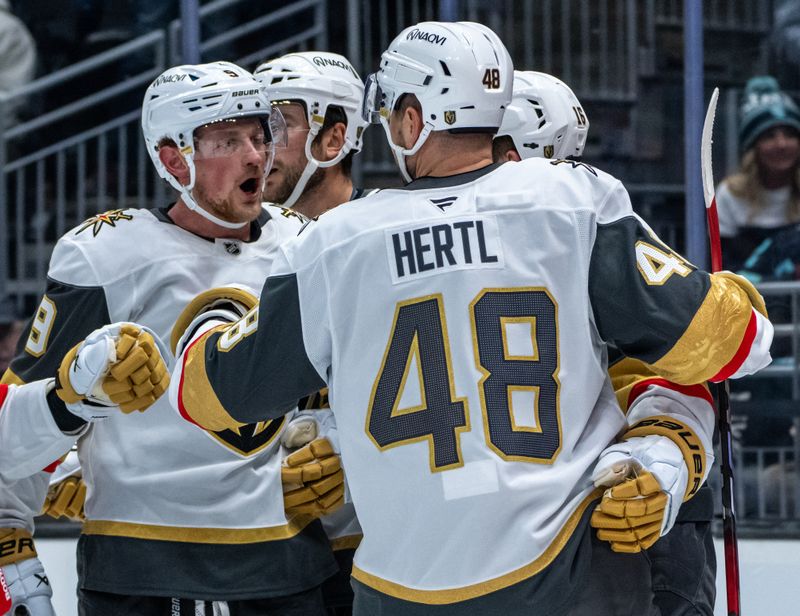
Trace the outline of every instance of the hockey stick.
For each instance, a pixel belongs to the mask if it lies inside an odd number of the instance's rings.
[[[721,444],[721,455],[723,526],[728,616],[740,616],[739,564],[733,493],[732,436],[730,422],[729,388],[727,380],[720,383],[712,383],[711,387],[717,402],[718,425]],[[711,272],[717,272],[722,269],[722,256],[712,168],[712,132],[719,92],[719,88],[714,88],[703,125],[701,147],[701,163],[702,181],[707,218],[711,257]]]

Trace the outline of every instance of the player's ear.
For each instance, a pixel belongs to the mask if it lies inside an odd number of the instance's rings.
[[[506,151],[503,157],[505,162],[520,162],[521,158],[515,149],[511,148]]]
[[[320,160],[325,161],[331,160],[338,155],[345,143],[346,125],[342,122],[336,122],[321,134],[319,138],[319,150]]]
[[[402,111],[401,120],[401,136],[403,140],[403,147],[408,148],[413,147],[422,131],[424,127],[421,111],[414,106],[409,105]]]
[[[190,175],[188,164],[176,145],[165,144],[160,147],[158,152],[159,158],[164,166],[172,175],[176,177],[181,184],[185,185],[189,183]]]

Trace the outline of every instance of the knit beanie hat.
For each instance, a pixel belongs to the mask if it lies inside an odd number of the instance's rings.
[[[743,101],[740,110],[739,137],[740,147],[742,151],[748,150],[765,131],[777,126],[789,126],[800,132],[800,110],[795,102],[788,95],[781,91],[778,82],[772,76],[758,76],[750,79],[746,84]]]

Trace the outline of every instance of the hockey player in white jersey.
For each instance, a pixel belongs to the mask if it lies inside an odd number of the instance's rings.
[[[33,430],[49,433],[46,438],[57,441],[64,438],[53,422],[48,425],[30,425],[27,416],[45,416],[68,412],[88,422],[120,412],[144,411],[165,392],[169,377],[163,357],[166,351],[149,333],[128,324],[101,328],[73,347],[62,360],[55,377],[20,385],[0,384],[0,443],[0,488],[4,494],[0,520],[9,525],[0,536],[0,614],[47,616],[55,614],[50,599],[52,591],[32,540],[33,514],[40,507],[39,482],[24,482],[17,487],[14,480],[17,461],[30,455],[19,436]],[[48,452],[39,453],[39,460],[48,460]]]
[[[83,531],[78,543],[79,603],[82,615],[196,614],[196,610],[248,614],[325,614],[319,585],[337,570],[321,525],[310,517],[285,514],[282,488],[280,439],[287,420],[260,422],[234,430],[200,431],[174,416],[163,398],[133,426],[128,417],[114,417],[88,425],[78,418],[41,413],[40,425],[55,423],[62,435],[72,435],[61,453],[76,439],[87,493]],[[100,324],[134,319],[167,340],[180,312],[197,293],[235,280],[258,289],[269,272],[280,242],[296,234],[301,225],[298,215],[262,203],[263,184],[277,143],[285,138],[280,113],[273,113],[268,98],[252,74],[230,63],[179,66],[165,71],[148,87],[143,103],[142,126],[147,149],[157,170],[180,194],[175,204],[150,210],[117,210],[94,217],[61,237],[52,256],[46,293],[27,331],[24,351],[14,360],[5,380],[30,382],[50,373],[63,352]],[[256,300],[240,288],[230,288],[220,297],[206,297],[211,302],[251,307]],[[42,467],[31,463],[28,474]],[[42,449],[39,441],[28,449]]]
[[[501,126],[493,142],[493,158],[495,162],[516,161],[533,157],[580,160],[587,138],[589,119],[583,107],[569,86],[552,75],[533,71],[515,71],[512,102],[507,109]],[[711,528],[713,512],[713,494],[705,483],[692,498],[681,507],[672,530],[648,549],[654,602],[662,616],[689,614],[712,615],[715,601],[716,560]],[[651,396],[659,396],[658,403],[667,408],[671,406],[713,405],[708,388],[698,385],[689,388],[658,378],[641,362],[625,357],[613,346],[609,351],[610,372],[621,407],[626,413],[643,392],[649,392]]]
[[[368,191],[354,187],[351,174],[353,158],[362,148],[364,131],[368,125],[361,113],[364,86],[360,77],[348,59],[338,54],[321,51],[310,51],[289,54],[261,63],[253,74],[264,85],[267,95],[283,115],[287,129],[287,145],[276,153],[264,190],[264,200],[292,209],[310,220],[339,205],[361,197]],[[339,566],[339,572],[323,584],[323,595],[330,616],[345,616],[351,612],[353,598],[350,576],[354,551],[361,538],[361,531],[351,502],[347,502],[339,510],[321,518]],[[328,407],[327,391],[323,390],[301,402],[300,407],[309,411]],[[333,423],[323,412],[310,414],[324,422]]]
[[[627,417],[620,412],[607,372],[606,342],[647,363],[663,378],[686,384],[752,373],[768,363],[771,324],[757,309],[761,298],[736,277],[699,271],[662,243],[633,212],[626,191],[616,179],[583,164],[532,159],[513,164],[493,165],[491,144],[511,97],[512,63],[504,46],[492,31],[478,24],[425,22],[403,30],[382,56],[380,70],[367,81],[366,111],[381,122],[408,186],[386,190],[330,211],[283,246],[262,292],[260,307],[233,325],[212,319],[202,327],[176,363],[169,397],[183,416],[208,429],[225,429],[285,413],[298,397],[327,385],[353,501],[364,533],[353,567],[356,615],[499,614],[646,614],[649,607],[633,595],[625,612],[604,610],[603,596],[633,587],[650,576],[643,555],[612,552],[604,539],[612,539],[618,549],[634,553],[669,531],[682,501],[692,496],[706,475],[714,418],[709,408],[662,409],[642,402]],[[621,575],[600,584],[592,574],[603,567],[591,561],[601,546],[614,563],[628,562]],[[594,511],[622,528],[598,539],[588,522]]]
[[[290,54],[270,60],[258,66],[254,73],[273,102],[281,111],[286,123],[288,139],[286,147],[277,152],[265,186],[265,200],[293,209],[308,218],[313,218],[340,204],[360,197],[363,191],[352,186],[351,171],[353,158],[362,148],[364,131],[369,124],[360,116],[364,85],[360,77],[347,58],[330,52],[309,51]]]

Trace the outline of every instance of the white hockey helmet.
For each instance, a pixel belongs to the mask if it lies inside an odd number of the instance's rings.
[[[290,208],[301,195],[308,181],[317,168],[335,166],[350,152],[360,152],[363,142],[363,132],[369,124],[360,116],[364,89],[362,80],[347,58],[336,53],[309,51],[289,54],[266,62],[258,66],[254,75],[263,85],[270,99],[275,102],[286,101],[302,101],[306,109],[309,129],[305,145],[305,155],[308,162],[290,197],[282,205]],[[327,111],[332,106],[342,107],[347,119],[347,127],[345,135],[345,143],[337,156],[328,161],[319,161],[312,154],[311,145],[322,128]]]
[[[380,69],[368,78],[365,96],[364,117],[374,123],[382,123],[395,158],[406,181],[411,181],[404,158],[416,153],[432,131],[483,132],[494,134],[501,125],[503,114],[511,99],[513,74],[513,63],[504,45],[493,31],[481,24],[469,22],[423,22],[405,29],[395,38],[381,57]],[[420,102],[425,125],[417,141],[411,148],[405,149],[392,142],[388,124],[390,115],[404,94],[414,94]]]
[[[518,153],[522,159],[537,157],[553,158],[580,157],[583,152],[589,128],[589,121],[579,101],[569,86],[552,75],[533,71],[515,71],[512,102],[507,109],[497,136],[510,136]]]
[[[179,192],[188,207],[216,224],[228,228],[239,228],[249,223],[232,223],[218,218],[198,205],[191,194],[196,180],[194,130],[211,123],[248,117],[255,117],[261,119],[267,143],[267,163],[264,176],[269,172],[275,145],[285,143],[286,133],[282,115],[273,111],[269,99],[260,83],[247,70],[228,62],[215,62],[207,64],[178,66],[168,69],[152,82],[145,94],[142,112],[142,129],[148,153],[160,176],[168,181]],[[190,171],[189,183],[184,186],[170,173],[159,158],[159,145],[166,139],[173,141],[180,149]]]

